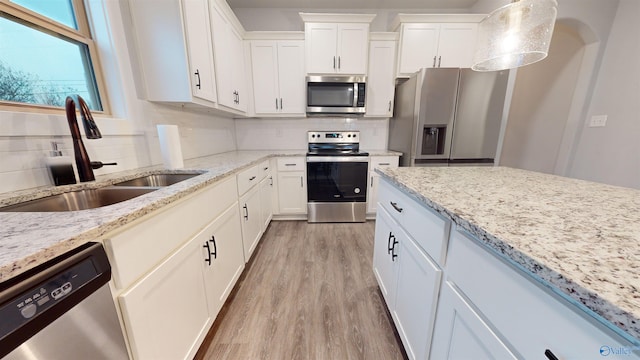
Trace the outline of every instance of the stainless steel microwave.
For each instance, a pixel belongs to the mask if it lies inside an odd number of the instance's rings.
[[[366,83],[366,76],[306,76],[307,92],[307,114],[312,115],[361,115],[365,113]]]

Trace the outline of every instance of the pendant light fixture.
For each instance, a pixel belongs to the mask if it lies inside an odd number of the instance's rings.
[[[472,69],[478,71],[495,71],[515,68],[537,62],[547,57],[557,13],[557,0],[514,0],[513,2],[495,10],[479,23],[477,44]]]

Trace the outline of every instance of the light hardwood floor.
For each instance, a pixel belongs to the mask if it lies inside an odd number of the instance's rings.
[[[301,221],[273,221],[269,227],[253,257],[198,353],[196,359],[399,359],[406,358],[385,307],[372,271],[372,258],[374,231],[374,223],[346,224],[311,224]]]

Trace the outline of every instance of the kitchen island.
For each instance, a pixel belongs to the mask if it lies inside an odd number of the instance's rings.
[[[640,343],[640,240],[640,191],[556,176],[502,167],[420,167],[378,170],[389,188],[395,189],[438,217],[451,224],[451,239],[455,233],[466,234],[483,248],[551,292],[558,294],[587,317],[598,319],[636,346]],[[447,254],[447,261],[439,261],[438,255],[431,255],[436,263],[441,263],[446,276],[451,254]],[[389,213],[393,213],[398,204],[391,204]]]

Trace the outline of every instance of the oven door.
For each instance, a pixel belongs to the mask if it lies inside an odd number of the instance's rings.
[[[368,169],[368,161],[366,157],[350,156],[309,156],[307,159],[307,176],[308,202],[366,202],[367,179]]]

